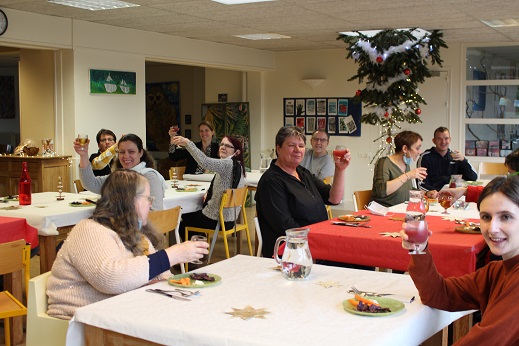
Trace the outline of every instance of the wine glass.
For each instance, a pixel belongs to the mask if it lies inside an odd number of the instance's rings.
[[[342,145],[337,145],[333,151],[333,156],[334,154],[335,161],[337,161],[343,158],[347,151],[346,147]]]
[[[171,167],[171,172],[172,172],[171,176],[172,182],[172,187],[174,188],[178,188],[178,171],[176,167]]]
[[[202,241],[207,242],[207,237],[199,235],[194,235],[191,237],[191,241]],[[191,262],[192,264],[196,264],[199,265],[203,264],[206,259],[207,256],[205,254],[202,258]]]
[[[175,133],[175,135],[179,135],[179,127],[176,123],[174,126],[173,124],[171,128]],[[177,150],[178,149],[183,148],[179,145],[176,145]]]
[[[439,198],[439,202],[442,207],[444,208],[444,212],[441,213],[443,214],[451,214],[447,212],[447,209],[452,205],[453,197],[450,195],[441,195]]]
[[[80,133],[77,138],[79,143],[81,144],[83,148],[81,149],[83,150],[85,149],[85,145],[86,145],[88,140],[88,136],[89,135]]]
[[[404,230],[408,237],[408,241],[414,245],[414,249],[408,253],[412,254],[424,254],[425,252],[419,250],[419,245],[427,241],[428,237],[428,226],[426,220],[414,220],[412,221],[407,221],[406,224],[405,230]]]

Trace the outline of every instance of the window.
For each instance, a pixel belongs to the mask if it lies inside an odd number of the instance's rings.
[[[519,46],[495,46],[493,47],[467,47],[466,55],[465,96],[465,115],[463,119],[465,129],[465,156],[504,157],[519,146]]]

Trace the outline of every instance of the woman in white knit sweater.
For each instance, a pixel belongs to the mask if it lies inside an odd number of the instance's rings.
[[[47,288],[48,302],[48,315],[63,319],[70,319],[78,308],[140,287],[154,281],[168,278],[171,274],[169,268],[175,264],[193,261],[208,253],[206,242],[186,242],[161,250],[157,250],[162,244],[163,236],[155,231],[146,221],[154,197],[150,195],[150,187],[147,179],[139,173],[123,169],[110,174],[102,188],[101,197],[91,218],[79,222],[69,234],[53,265]]]

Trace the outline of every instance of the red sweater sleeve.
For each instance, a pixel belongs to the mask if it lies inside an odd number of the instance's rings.
[[[466,201],[469,202],[477,202],[481,193],[483,189],[483,186],[468,186],[467,188]]]

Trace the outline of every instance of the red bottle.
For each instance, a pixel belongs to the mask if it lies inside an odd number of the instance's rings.
[[[19,204],[22,205],[31,205],[32,200],[31,195],[31,180],[27,170],[27,162],[22,162],[22,173],[19,181],[18,190]]]

